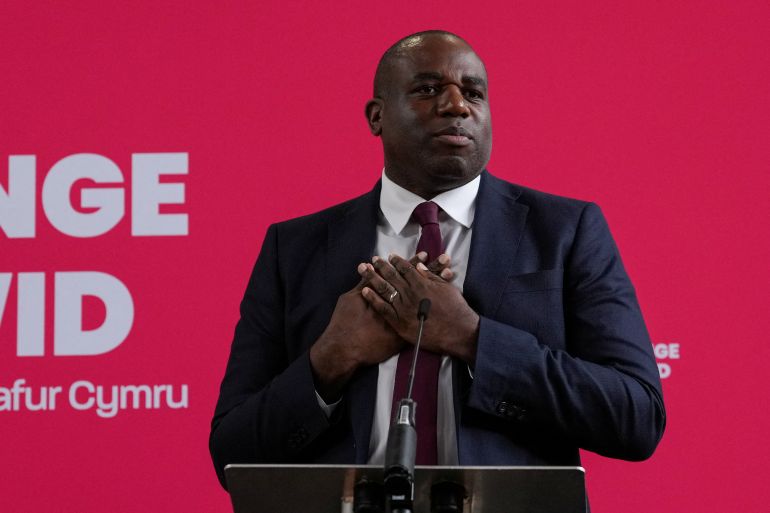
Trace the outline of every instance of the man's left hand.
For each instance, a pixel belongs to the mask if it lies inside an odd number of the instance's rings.
[[[414,343],[417,335],[419,323],[417,314],[419,301],[427,297],[431,302],[430,320],[425,323],[421,347],[427,350],[460,358],[472,366],[475,362],[476,346],[479,323],[479,316],[466,302],[459,290],[443,279],[430,272],[423,263],[414,264],[397,255],[391,255],[389,261],[376,257],[363,278],[368,279],[370,286],[362,288],[362,294],[376,312],[382,316],[404,340]],[[374,290],[388,290],[393,291],[383,298]]]

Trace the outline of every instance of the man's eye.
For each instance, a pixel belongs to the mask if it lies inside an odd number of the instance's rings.
[[[439,89],[435,86],[431,85],[422,85],[424,86],[420,86],[417,90],[418,93],[432,95],[437,93]]]
[[[478,91],[472,90],[468,90],[464,92],[466,97],[467,98],[471,100],[478,100],[483,99],[483,95]]]

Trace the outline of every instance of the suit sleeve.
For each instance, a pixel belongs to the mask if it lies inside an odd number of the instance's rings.
[[[267,232],[263,246],[250,278],[240,309],[240,319],[236,327],[230,355],[211,427],[209,447],[219,480],[225,488],[224,467],[231,463],[289,462],[329,427],[329,421],[317,402],[308,352],[289,362],[284,336],[283,295],[278,266],[277,229],[272,225]]]
[[[549,432],[582,448],[610,457],[639,461],[651,456],[661,437],[665,426],[665,414],[659,375],[650,342],[633,287],[625,271],[604,218],[596,205],[587,204],[581,214],[570,250],[565,262],[563,300],[566,349],[555,349],[553,344],[521,329],[487,317],[481,317],[473,382],[468,397],[468,406],[508,421],[515,426]]]

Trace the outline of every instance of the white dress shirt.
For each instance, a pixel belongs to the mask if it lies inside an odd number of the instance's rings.
[[[401,187],[389,179],[384,169],[380,199],[380,214],[376,233],[375,254],[385,259],[391,252],[408,259],[415,254],[421,231],[421,226],[410,218],[414,208],[426,200]],[[469,183],[441,194],[431,199],[440,207],[439,222],[445,253],[451,257],[450,268],[455,275],[452,284],[462,291],[467,268],[475,209],[475,202],[481,177],[477,177]],[[375,411],[370,439],[368,464],[383,465],[390,422],[392,400],[398,354],[379,364]],[[440,368],[437,403],[437,441],[439,465],[458,465],[452,381],[452,363],[449,357],[443,356]],[[329,415],[337,404],[327,406],[318,395],[319,403]]]

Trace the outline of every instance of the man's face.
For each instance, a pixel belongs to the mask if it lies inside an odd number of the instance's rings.
[[[490,115],[487,96],[487,77],[483,63],[465,43],[455,38],[444,36],[427,36],[410,48],[405,55],[396,57],[390,68],[388,84],[382,98],[379,124],[373,122],[370,114],[370,125],[382,137],[385,159],[385,168],[388,176],[398,184],[427,199],[447,190],[463,185],[477,176],[484,168],[489,159],[492,139]]]

